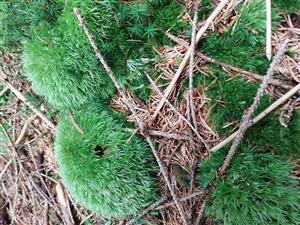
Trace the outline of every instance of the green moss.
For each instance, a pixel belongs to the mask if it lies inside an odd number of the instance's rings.
[[[73,7],[80,7],[83,15],[86,19],[90,31],[94,34],[95,40],[109,64],[113,68],[121,83],[124,83],[125,77],[120,75],[125,73],[125,62],[123,56],[123,52],[117,44],[122,35],[118,35],[119,31],[115,20],[103,4],[89,0],[84,2],[78,1],[68,1],[64,12],[58,19],[57,25],[52,31],[42,31],[36,32],[36,36],[34,40],[26,44],[24,51],[24,65],[27,76],[32,82],[32,86],[37,93],[45,97],[47,101],[61,111],[77,110],[84,105],[99,98],[105,99],[111,96],[115,90],[114,86],[97,59],[84,33],[79,26],[77,19],[73,13]],[[116,60],[112,60],[110,52],[115,51],[119,56]],[[111,42],[113,36],[115,41]]]
[[[14,44],[19,44],[23,41],[27,40],[31,38],[33,32],[41,27],[45,26],[54,25],[56,20],[62,9],[63,4],[57,0],[36,0],[32,1],[20,0],[4,0],[0,2],[0,49],[8,49]]]
[[[273,6],[277,9],[281,10],[287,13],[299,13],[300,11],[300,0],[275,0],[273,1],[272,2]]]
[[[251,1],[245,6],[239,9],[240,13],[240,17],[234,30],[231,28],[220,35],[216,34],[213,34],[204,41],[202,48],[205,53],[222,62],[255,72],[265,74],[269,63],[265,55],[265,48],[264,44],[265,40],[265,3],[261,0],[254,0],[256,1]],[[275,30],[279,17],[274,11],[273,20],[273,28]]]
[[[212,75],[216,80],[212,82],[207,89],[206,93],[210,99],[211,106],[214,106],[212,110],[211,119],[214,123],[215,127],[219,134],[227,136],[233,132],[234,125],[236,125],[241,119],[245,111],[249,108],[252,103],[258,89],[259,85],[257,84],[247,83],[241,78],[230,78],[228,74],[213,66],[211,71]],[[269,103],[269,99],[267,95],[264,95],[257,111],[262,111]],[[222,128],[227,124],[232,122],[236,122],[231,126],[226,127],[228,128]]]
[[[63,118],[58,126],[55,143],[55,154],[64,184],[70,193],[78,203],[101,216],[121,218],[131,214],[137,214],[139,210],[158,198],[155,175],[157,171],[151,152],[143,142],[138,137],[132,137],[129,143],[126,143],[132,133],[125,132],[119,122],[115,120],[104,111],[99,114],[95,113],[89,113],[85,111],[76,114],[75,119],[79,127],[83,129],[85,135],[80,135],[68,117]]]
[[[233,225],[238,224],[246,225],[259,224],[263,225],[276,224],[280,225],[285,224],[292,225],[300,223],[299,211],[300,209],[300,190],[297,180],[291,174],[294,165],[268,153],[256,153],[249,147],[242,146],[240,152],[236,154],[227,172],[225,179],[216,179],[216,187],[206,211],[206,216],[215,218],[218,224]],[[210,159],[200,164],[199,171],[199,182],[202,187],[208,186],[215,178],[215,171],[223,162],[225,156],[224,152],[219,152]]]

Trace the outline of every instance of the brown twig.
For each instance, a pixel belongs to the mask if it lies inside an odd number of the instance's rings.
[[[275,68],[280,61],[286,49],[288,43],[287,39],[279,48],[277,53],[274,58],[261,85],[260,86],[254,99],[254,101],[248,110],[244,115],[240,124],[240,126],[238,130],[232,145],[226,157],[222,166],[220,167],[219,172],[220,175],[224,174],[237,149],[238,146],[244,135],[246,131],[251,125],[251,118],[257,107],[268,85],[269,80],[271,79],[274,73],[275,69]]]
[[[30,123],[36,118],[37,114],[33,114],[33,115],[29,117],[22,128],[21,132],[20,133],[20,134],[15,142],[16,147],[19,144],[23,138]]]
[[[165,196],[163,197],[159,200],[155,202],[146,208],[138,215],[126,223],[126,225],[130,225],[132,224],[138,219],[142,217],[148,213],[149,212],[153,210],[162,203],[167,200],[167,197]]]
[[[80,27],[82,28],[95,52],[96,56],[101,63],[114,84],[121,95],[125,104],[129,108],[137,123],[142,133],[145,137],[159,166],[161,172],[167,185],[173,199],[180,214],[181,218],[185,225],[189,224],[188,223],[187,219],[182,206],[179,202],[175,192],[170,182],[165,168],[162,162],[159,157],[154,145],[149,136],[145,133],[144,124],[141,120],[137,113],[135,109],[130,102],[123,89],[115,77],[113,72],[104,59],[94,41],[92,36],[89,32],[84,20],[78,8],[74,8],[74,13],[77,17],[79,22]]]
[[[193,77],[194,63],[194,59],[196,40],[196,29],[198,17],[198,13],[200,5],[200,1],[196,1],[194,5],[194,16],[192,26],[191,49],[189,67],[189,100],[190,112],[193,123],[194,126],[196,130],[198,130],[197,128],[196,115],[195,110],[195,106],[193,100]]]
[[[166,89],[164,93],[164,98],[161,99],[157,107],[152,119],[155,120],[158,115],[164,104],[166,99],[168,98],[176,83],[184,69],[187,62],[191,54],[192,48],[190,47],[186,53],[180,65],[179,66],[177,71],[174,76],[172,80]],[[203,25],[199,30],[197,33],[196,38],[196,45],[210,25],[211,24],[212,24],[214,20],[223,9],[228,2],[230,0],[222,0],[212,13],[208,18]]]
[[[80,134],[83,135],[84,135],[84,132],[82,128],[80,128],[76,121],[73,113],[71,112],[69,113],[70,117],[72,123],[75,128],[76,129],[77,129]]]

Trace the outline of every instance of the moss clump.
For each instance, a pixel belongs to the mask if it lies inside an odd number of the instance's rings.
[[[32,81],[32,85],[35,91],[40,95],[44,96],[49,103],[62,111],[77,110],[84,105],[99,98],[108,98],[114,93],[115,89],[111,81],[102,68],[95,55],[84,33],[79,26],[77,18],[73,15],[73,8],[78,7],[82,9],[82,14],[86,19],[89,29],[94,32],[95,40],[102,51],[108,62],[118,76],[118,78],[123,71],[125,63],[122,59],[122,52],[117,44],[120,37],[118,28],[115,20],[103,4],[90,0],[85,1],[68,1],[65,11],[58,19],[57,25],[52,31],[41,31],[37,32],[33,41],[27,43],[24,50],[24,65],[28,78]],[[108,53],[114,50],[119,53],[119,60],[111,60]],[[111,42],[113,36],[115,40]]]
[[[300,0],[273,0],[272,3],[274,7],[287,13],[299,13],[300,11]]]
[[[294,225],[300,223],[299,210],[300,212],[300,190],[297,180],[291,174],[294,165],[268,153],[255,153],[253,149],[243,146],[241,152],[236,154],[226,174],[226,179],[216,179],[216,188],[211,198],[211,201],[206,211],[206,216],[215,218],[218,224],[234,225],[237,224],[249,225],[256,224],[266,225],[273,224],[283,224]],[[202,163],[199,168],[200,169],[199,180],[201,186],[206,187],[215,179],[215,172],[223,162],[225,156],[224,152],[219,152],[210,159]]]
[[[234,30],[231,28],[220,35],[214,34],[207,38],[203,45],[203,50],[205,53],[222,62],[255,72],[263,74],[266,72],[269,63],[265,55],[264,45],[265,37],[265,2],[261,0],[257,0],[251,1],[246,5],[239,9],[240,17]],[[275,30],[279,16],[274,11],[273,20],[273,27]]]
[[[0,49],[8,49],[14,44],[19,44],[23,41],[30,39],[32,37],[32,33],[40,27],[46,26],[50,26],[54,25],[56,20],[62,9],[63,4],[57,0],[35,0],[31,1],[23,0],[4,0],[0,2]]]
[[[133,136],[130,142],[126,143],[131,134],[123,131],[122,127],[104,111],[99,114],[82,112],[78,113],[75,117],[77,123],[84,131],[84,135],[80,135],[68,117],[62,119],[58,127],[55,144],[55,154],[60,170],[64,185],[77,202],[93,212],[105,217],[113,217],[120,218],[132,214],[136,214],[139,210],[158,198],[156,183],[156,168],[154,164],[154,160],[146,146],[141,140]]]

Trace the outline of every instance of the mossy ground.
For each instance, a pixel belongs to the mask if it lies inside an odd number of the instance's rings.
[[[77,202],[94,212],[102,216],[109,218],[113,217],[118,218],[122,218],[131,214],[136,214],[143,208],[158,198],[158,188],[155,177],[157,170],[155,166],[154,160],[147,146],[138,137],[133,137],[128,144],[126,143],[132,134],[124,131],[123,127],[104,110],[100,114],[94,113],[83,112],[76,114],[75,119],[79,127],[84,130],[84,135],[81,135],[71,122],[69,117],[62,119],[58,127],[55,144],[55,153],[63,181],[68,190]]]

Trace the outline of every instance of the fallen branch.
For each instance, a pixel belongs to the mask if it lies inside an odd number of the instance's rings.
[[[196,130],[198,131],[197,126],[196,115],[195,110],[195,106],[193,100],[193,76],[195,52],[196,43],[196,30],[198,15],[199,8],[200,6],[200,2],[198,1],[196,1],[194,5],[194,16],[192,26],[192,31],[191,46],[191,50],[189,66],[189,100],[190,112],[193,124]]]
[[[222,166],[220,167],[219,171],[220,175],[224,174],[230,163],[244,135],[247,130],[251,125],[251,118],[257,107],[258,106],[262,96],[267,88],[269,80],[271,79],[275,71],[275,67],[277,66],[281,59],[286,49],[288,43],[288,39],[279,47],[278,51],[273,60],[262,83],[259,88],[252,104],[244,115],[242,119],[238,130],[231,147]]]
[[[83,132],[82,128],[80,128],[76,121],[73,113],[71,112],[69,113],[71,121],[76,130],[82,135],[84,135],[84,130]]]
[[[19,99],[23,102],[36,114],[52,129],[55,130],[55,126],[43,113],[38,110],[28,101],[27,100],[23,94],[19,91],[12,85],[7,81],[3,79],[0,79],[1,82],[10,89],[10,91],[14,93],[18,99]]]
[[[181,217],[181,218],[185,225],[189,224],[188,223],[187,219],[182,206],[179,202],[175,192],[168,178],[168,175],[164,166],[162,162],[159,157],[154,145],[149,136],[145,131],[143,122],[142,122],[135,109],[130,102],[123,89],[115,77],[113,72],[104,59],[94,41],[92,36],[89,32],[83,17],[82,16],[79,9],[78,8],[74,8],[74,13],[77,17],[79,22],[80,27],[82,28],[95,52],[96,56],[103,66],[105,70],[113,82],[117,89],[121,95],[125,104],[129,108],[135,119],[142,133],[145,137],[159,166],[161,172],[170,192],[173,199],[175,203]]]
[[[161,99],[153,116],[152,119],[155,120],[158,115],[164,104],[166,99],[168,98],[176,83],[184,69],[187,62],[192,52],[192,47],[190,47],[186,53],[180,65],[179,66],[177,71],[174,76],[172,80],[166,89],[164,93],[164,98]],[[222,10],[228,2],[230,0],[222,0],[218,6],[215,9],[197,33],[196,38],[196,44],[198,43],[205,32],[208,28],[209,26]]]
[[[294,87],[288,92],[273,103],[267,108],[253,119],[250,124],[250,126],[251,126],[257,123],[271,112],[281,105],[298,92],[300,91],[300,83]],[[224,140],[209,150],[211,153],[215,152],[222,148],[229,143],[236,137],[237,133],[237,131],[236,131]]]
[[[272,12],[271,5],[271,0],[267,0],[265,1],[266,5],[266,55],[269,60],[271,60],[272,54],[272,20],[271,16]]]

